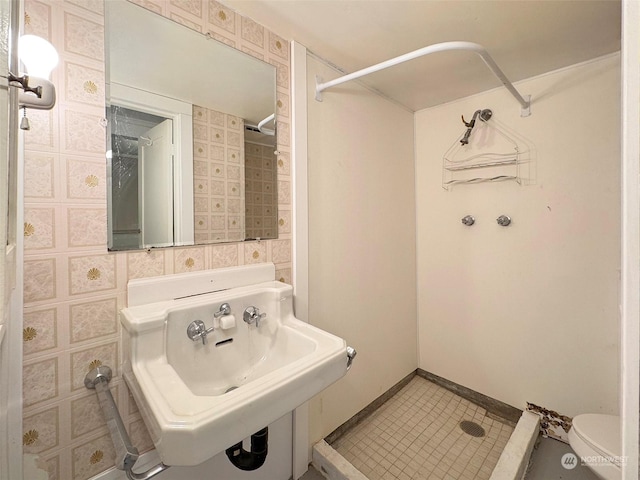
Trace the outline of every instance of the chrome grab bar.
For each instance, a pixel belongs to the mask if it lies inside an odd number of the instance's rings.
[[[136,447],[132,445],[130,438],[127,433],[108,384],[112,377],[112,371],[110,367],[102,365],[92,370],[85,376],[84,383],[87,389],[95,389],[114,445],[116,455],[115,462],[116,468],[125,471],[129,480],[146,480],[166,470],[169,466],[159,463],[143,473],[136,473],[131,470],[139,457],[139,453]]]

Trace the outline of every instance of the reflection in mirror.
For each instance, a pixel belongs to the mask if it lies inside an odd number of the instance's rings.
[[[106,32],[108,147],[107,159],[110,184],[108,191],[109,250],[120,250],[273,238],[277,237],[277,185],[275,120],[275,67],[124,0],[106,1]]]
[[[170,119],[112,105],[108,113],[111,147],[111,160],[112,236],[114,249],[138,248],[145,245],[165,246],[173,245],[173,197],[163,195],[165,191],[172,192],[173,173],[171,162],[163,162],[163,152],[171,148],[173,125]],[[154,195],[161,195],[156,201]]]

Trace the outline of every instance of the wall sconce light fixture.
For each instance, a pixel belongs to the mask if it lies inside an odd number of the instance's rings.
[[[26,114],[26,108],[49,110],[55,105],[56,98],[55,87],[49,79],[51,72],[58,62],[59,57],[56,50],[49,42],[42,38],[34,35],[22,35],[18,43],[18,56],[24,67],[25,73],[19,76],[10,72],[8,78],[9,82],[15,84],[23,89],[18,98],[19,107],[23,109],[24,114],[19,127],[24,130],[29,130],[29,124]]]

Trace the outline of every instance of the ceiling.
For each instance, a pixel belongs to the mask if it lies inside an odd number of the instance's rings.
[[[620,50],[621,24],[621,2],[617,0],[475,0],[468,1],[448,0],[222,0],[225,4],[289,40],[296,40],[314,53],[348,73],[432,44],[455,40],[475,42],[483,45],[509,79],[514,82]],[[475,53],[452,51],[429,55],[365,77],[364,82],[413,111],[440,104],[500,86],[499,82]]]

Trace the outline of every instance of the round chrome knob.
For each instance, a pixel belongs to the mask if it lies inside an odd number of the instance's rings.
[[[499,225],[505,227],[511,224],[511,219],[510,217],[505,215],[500,215],[496,220]]]
[[[475,223],[475,219],[474,217],[470,215],[467,215],[461,219],[461,221],[464,225],[469,226],[473,225]]]

